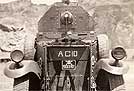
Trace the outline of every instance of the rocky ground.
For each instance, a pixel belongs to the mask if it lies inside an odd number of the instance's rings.
[[[126,88],[127,90],[125,91],[134,91],[134,79],[133,81],[134,77],[134,68],[133,63],[134,65],[134,60],[131,61],[129,61],[125,63],[129,65],[129,69],[128,73],[124,75],[124,77],[126,84]]]
[[[13,79],[8,78],[3,74],[3,70],[5,66],[5,63],[0,63],[0,91],[12,91],[13,81]]]

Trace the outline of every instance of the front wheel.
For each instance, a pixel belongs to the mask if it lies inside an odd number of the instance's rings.
[[[108,58],[109,57],[109,53],[110,45],[109,47],[110,44],[108,36],[104,34],[101,34],[97,36],[98,38],[98,43],[99,47],[98,45],[99,49],[99,57],[102,58]]]
[[[25,37],[24,50],[24,56],[25,54],[24,59],[27,60],[33,60],[34,59],[35,49],[34,47],[35,43],[35,36],[33,34],[27,33],[26,37]]]
[[[37,76],[33,73],[28,73],[30,74],[27,74],[21,77],[17,78],[14,79],[13,91],[40,91],[40,81]]]

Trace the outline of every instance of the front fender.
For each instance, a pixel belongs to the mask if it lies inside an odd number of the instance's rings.
[[[100,59],[96,64],[94,72],[96,75],[98,73],[100,69],[102,69],[112,74],[118,75],[122,75],[127,73],[129,68],[127,64],[126,64],[121,60],[120,59],[119,64],[122,66],[118,67],[112,66],[110,65],[116,60],[110,59]]]
[[[39,78],[40,79],[41,74],[41,70],[36,62],[32,60],[24,60],[20,63],[24,66],[22,67],[17,69],[13,69],[10,67],[16,64],[13,62],[11,62],[7,63],[7,64],[4,70],[4,73],[7,77],[12,78],[17,78],[27,74],[31,72],[35,73]]]

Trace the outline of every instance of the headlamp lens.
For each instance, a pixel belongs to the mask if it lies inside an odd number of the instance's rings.
[[[73,16],[69,11],[65,11],[65,12],[61,14],[61,19],[60,17],[61,24],[66,25],[72,24],[73,22]]]
[[[117,60],[120,60],[124,58],[125,56],[126,58],[126,51],[121,47],[117,47],[113,49],[111,53],[112,57]]]
[[[13,50],[15,51],[11,52],[10,56],[12,60],[12,61],[17,62],[21,62],[23,59],[24,55],[22,51],[18,50]]]

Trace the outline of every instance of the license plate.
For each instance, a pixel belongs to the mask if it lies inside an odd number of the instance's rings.
[[[62,70],[75,70],[76,66],[76,60],[63,60],[62,63]]]
[[[51,60],[56,60],[54,61],[58,60],[56,61],[61,60],[80,60],[81,57],[81,61],[82,60],[87,60],[88,58],[88,56],[84,56],[82,59],[81,56],[82,58],[83,53],[87,51],[86,48],[87,47],[70,47],[72,48],[68,47],[52,47],[48,49],[48,53],[49,57],[47,57]]]

